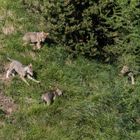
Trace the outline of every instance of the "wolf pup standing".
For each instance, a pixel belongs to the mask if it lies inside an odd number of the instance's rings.
[[[49,105],[55,100],[57,96],[61,96],[62,95],[62,91],[60,89],[56,88],[55,90],[51,90],[46,92],[46,93],[42,95],[41,99],[45,102],[48,104],[46,105]]]
[[[129,79],[130,77],[131,83],[133,86],[135,83],[134,72],[131,70],[130,69],[127,65],[124,65],[121,70],[120,73],[120,75],[124,76],[128,76]]]
[[[25,35],[23,36],[23,40],[25,45],[29,43],[31,44],[35,44],[35,48],[38,49],[42,48],[41,47],[41,43],[45,42],[45,39],[48,37],[49,33],[41,32],[29,32],[25,33]]]

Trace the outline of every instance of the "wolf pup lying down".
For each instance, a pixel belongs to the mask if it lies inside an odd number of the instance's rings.
[[[26,81],[25,77],[26,77],[31,80],[37,83],[40,83],[40,81],[35,80],[33,77],[33,73],[32,64],[30,64],[27,66],[22,65],[22,63],[16,60],[14,60],[9,58],[7,59],[11,61],[11,62],[9,66],[9,69],[7,70],[6,77],[8,79],[10,75],[14,75],[13,76],[17,73],[24,82],[28,85],[30,84]]]
[[[48,37],[49,33],[41,32],[29,32],[25,33],[25,35],[23,36],[23,40],[25,45],[28,44],[35,44],[35,49],[40,49],[41,47],[41,43],[46,41],[44,40]]]

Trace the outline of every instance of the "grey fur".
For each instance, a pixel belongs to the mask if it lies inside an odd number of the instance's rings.
[[[20,62],[19,61],[8,58],[8,60],[12,61],[11,62],[9,66],[9,69],[7,70],[6,77],[8,79],[10,75],[14,75],[16,72],[24,82],[28,85],[30,84],[26,81],[25,77],[27,77],[27,78],[32,80],[33,81],[37,83],[38,83],[40,82],[34,79],[33,79],[32,75],[33,76],[32,64],[30,64],[27,66],[25,66]]]
[[[55,100],[57,96],[61,96],[62,95],[62,91],[61,90],[57,88],[56,90],[51,90],[42,95],[41,99],[45,102],[48,104],[46,105],[49,105]]]

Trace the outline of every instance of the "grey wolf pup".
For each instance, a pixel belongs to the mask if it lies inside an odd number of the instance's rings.
[[[37,83],[40,83],[40,81],[35,80],[33,77],[33,73],[32,64],[30,64],[27,66],[22,65],[22,63],[16,60],[15,60],[8,58],[7,59],[11,61],[11,62],[7,71],[6,75],[6,79],[8,79],[10,75],[14,75],[13,76],[17,73],[24,82],[28,85],[30,84],[26,81],[25,77],[26,77],[31,80]]]
[[[60,89],[56,88],[55,90],[51,90],[42,95],[41,99],[45,102],[48,104],[46,105],[49,105],[55,100],[57,96],[61,96],[62,95],[62,91]]]
[[[41,43],[46,41],[44,40],[48,37],[49,33],[46,33],[42,31],[43,32],[29,32],[25,33],[24,37],[23,35],[23,40],[25,43],[24,42],[25,45],[29,43],[31,44],[35,44],[35,48],[40,49],[41,47]]]

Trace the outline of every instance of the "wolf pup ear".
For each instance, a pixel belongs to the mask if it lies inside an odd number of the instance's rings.
[[[31,69],[32,68],[32,64],[31,63],[28,65]]]
[[[47,37],[49,34],[49,33],[45,33]]]

